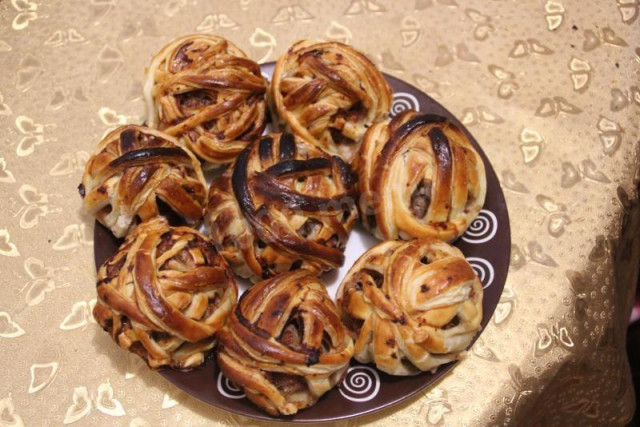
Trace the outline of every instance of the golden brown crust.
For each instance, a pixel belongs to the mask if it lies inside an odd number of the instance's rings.
[[[117,237],[123,237],[137,220],[143,221],[159,214],[158,201],[162,201],[173,211],[192,225],[201,221],[207,192],[206,183],[198,161],[190,151],[184,148],[172,137],[157,130],[135,125],[127,125],[118,128],[104,137],[87,163],[79,189],[86,210],[93,215]]]
[[[148,69],[145,87],[149,126],[156,127],[180,139],[200,158],[211,164],[222,164],[231,162],[240,151],[254,138],[261,134],[266,124],[266,106],[264,98],[267,86],[257,63],[247,58],[246,54],[232,43],[219,36],[199,34],[181,37],[168,44],[154,57]]]
[[[221,176],[212,182],[205,218],[213,239],[226,259],[237,274],[254,281],[297,268],[305,268],[317,273],[339,267],[344,261],[343,251],[358,214],[354,199],[351,170],[339,157],[327,155],[316,147],[290,134],[269,134],[247,147],[238,157],[235,163]]]
[[[346,371],[353,353],[353,342],[340,320],[336,306],[330,298],[324,285],[308,271],[302,269],[278,275],[256,284],[243,295],[225,327],[219,333],[218,363],[223,373],[237,385],[243,388],[248,398],[272,415],[290,415],[315,403],[317,399],[338,383]]]
[[[423,237],[436,237],[450,242],[462,235],[483,207],[486,194],[486,179],[483,161],[474,149],[465,133],[442,116],[427,114],[423,115],[408,109],[389,121],[376,123],[366,133],[354,166],[358,173],[361,196],[359,202],[360,213],[365,227],[381,240]]]
[[[292,45],[284,55],[278,59],[272,78],[271,95],[279,115],[284,119],[292,131],[329,153],[341,156],[346,162],[351,162],[356,153],[367,126],[386,117],[392,103],[392,90],[382,75],[368,58],[353,48],[338,42],[323,42],[303,40]]]
[[[139,355],[153,368],[166,366],[183,369],[192,368],[202,364],[206,355],[215,345],[214,335],[224,324],[237,299],[237,289],[233,275],[227,264],[217,252],[210,240],[196,231],[187,227],[170,227],[164,217],[157,217],[141,224],[129,234],[120,249],[100,267],[97,277],[98,300],[93,313],[97,321],[120,346]]]
[[[356,339],[354,358],[363,363],[373,362],[381,370],[393,375],[411,375],[436,368],[442,364],[457,360],[468,346],[481,327],[483,290],[481,282],[460,251],[456,248],[436,239],[424,238],[407,241],[386,241],[375,246],[363,254],[353,266],[341,284],[337,294],[337,302],[343,321]]]

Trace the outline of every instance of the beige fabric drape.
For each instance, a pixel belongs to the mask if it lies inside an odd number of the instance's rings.
[[[257,61],[274,61],[291,43],[300,38],[332,38],[350,43],[367,52],[382,70],[418,86],[460,117],[483,147],[502,181],[511,219],[512,260],[506,288],[493,319],[467,357],[446,378],[417,397],[382,412],[342,424],[415,425],[621,425],[632,416],[634,396],[624,352],[624,337],[639,261],[637,181],[640,104],[640,3],[636,0],[581,1],[577,0],[519,1],[424,0],[278,1],[238,0],[219,2],[196,0],[119,1],[115,0],[68,1],[10,0],[0,2],[0,276],[0,425],[114,424],[119,425],[188,425],[257,423],[205,405],[179,391],[114,344],[90,317],[95,295],[91,219],[83,215],[77,189],[85,161],[102,135],[116,125],[144,120],[142,93],[144,70],[154,52],[175,36],[196,32],[211,32],[231,39]]]

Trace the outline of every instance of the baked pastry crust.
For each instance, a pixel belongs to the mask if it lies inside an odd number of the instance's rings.
[[[253,139],[261,135],[266,123],[266,111],[265,96],[267,84],[261,73],[259,65],[247,57],[241,49],[222,37],[212,35],[198,34],[181,37],[166,45],[153,59],[148,69],[144,91],[148,114],[148,124],[182,140],[197,156],[210,164],[223,164],[231,162],[240,151]]]
[[[308,271],[302,269],[281,274],[256,284],[243,294],[227,324],[218,334],[219,344],[217,358],[221,371],[236,385],[243,388],[246,395],[251,401],[272,415],[290,415],[313,404],[325,393],[341,381],[347,369],[353,353],[353,342],[340,320],[337,309],[322,283]]]
[[[139,225],[128,237],[119,250],[100,267],[97,277],[98,300],[93,312],[95,318],[120,346],[137,354],[145,360],[152,369],[165,366],[182,369],[193,368],[203,363],[206,355],[215,345],[214,334],[223,326],[237,299],[237,288],[233,274],[208,238],[188,227],[170,227],[164,217],[157,217]]]
[[[386,118],[392,103],[392,91],[389,85],[374,64],[363,54],[352,47],[335,41],[325,41],[301,40],[292,45],[284,55],[277,61],[272,78],[271,95],[278,113],[286,122],[293,132],[331,154],[340,156],[349,163],[357,153],[359,145],[367,127],[374,122]]]
[[[374,362],[378,369],[393,375],[411,375],[434,369],[443,364],[459,359],[481,328],[483,289],[481,282],[460,251],[446,243],[432,238],[424,238],[407,241],[386,241],[371,248],[358,259],[340,285],[337,295],[337,302],[343,321],[356,340],[354,358],[363,363]]]
[[[190,151],[182,147],[176,139],[155,129],[134,125],[126,125],[118,128],[104,137],[87,163],[79,189],[86,211],[93,215],[117,237],[123,237],[135,223],[151,218],[159,214],[159,200],[167,205],[169,209],[191,224],[197,224],[202,218],[204,205],[207,195],[207,187],[199,162]]]
[[[357,217],[351,170],[338,156],[329,156],[313,145],[288,133],[267,135],[248,146],[238,157],[233,165],[211,184],[209,199],[205,214],[205,221],[221,253],[239,276],[257,281],[291,269],[304,268],[317,273],[339,267],[345,262],[343,253],[348,237]]]
[[[367,131],[354,166],[358,173],[361,196],[359,202],[360,212],[364,226],[381,240],[398,239],[409,239],[419,237],[436,237],[443,240],[452,241],[462,235],[481,210],[485,200],[487,183],[483,161],[472,146],[468,137],[462,130],[443,117],[406,110],[389,121],[376,123]]]

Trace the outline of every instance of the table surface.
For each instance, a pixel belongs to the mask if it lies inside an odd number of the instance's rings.
[[[624,336],[640,259],[639,212],[635,186],[638,181],[640,94],[640,3],[636,0],[581,1],[577,0],[519,1],[424,0],[278,1],[238,0],[223,2],[180,0],[137,2],[105,0],[51,2],[16,0],[0,2],[0,175],[0,356],[0,425],[114,424],[135,426],[164,425],[242,424],[255,422],[208,406],[181,392],[114,344],[93,321],[90,311],[95,299],[91,218],[83,214],[77,188],[87,158],[103,134],[118,125],[145,119],[141,94],[145,68],[154,52],[174,37],[199,31],[227,36],[258,62],[273,61],[293,42],[302,38],[328,38],[347,42],[366,52],[383,70],[424,90],[459,117],[481,144],[501,179],[511,217],[512,253],[507,284],[494,318],[465,358],[450,374],[415,398],[380,413],[341,423],[394,425],[623,424],[633,414],[634,397],[624,350]]]

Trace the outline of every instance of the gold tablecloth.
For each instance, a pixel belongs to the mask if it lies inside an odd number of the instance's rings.
[[[255,422],[208,406],[183,393],[115,346],[93,321],[90,312],[95,300],[91,219],[83,215],[76,188],[89,153],[108,128],[143,120],[142,80],[151,55],[172,38],[192,32],[217,33],[232,40],[260,62],[273,60],[299,38],[331,38],[350,43],[369,53],[382,70],[418,86],[460,117],[484,148],[502,181],[511,219],[512,257],[506,288],[493,319],[467,357],[446,378],[417,397],[382,412],[343,423],[392,425],[623,424],[634,411],[634,394],[624,353],[624,338],[639,260],[637,181],[639,146],[640,3],[636,0],[582,1],[445,0],[259,1],[158,0],[154,1],[81,0],[67,1],[7,0],[0,2],[0,198],[0,425],[68,424],[167,425],[239,424]]]

